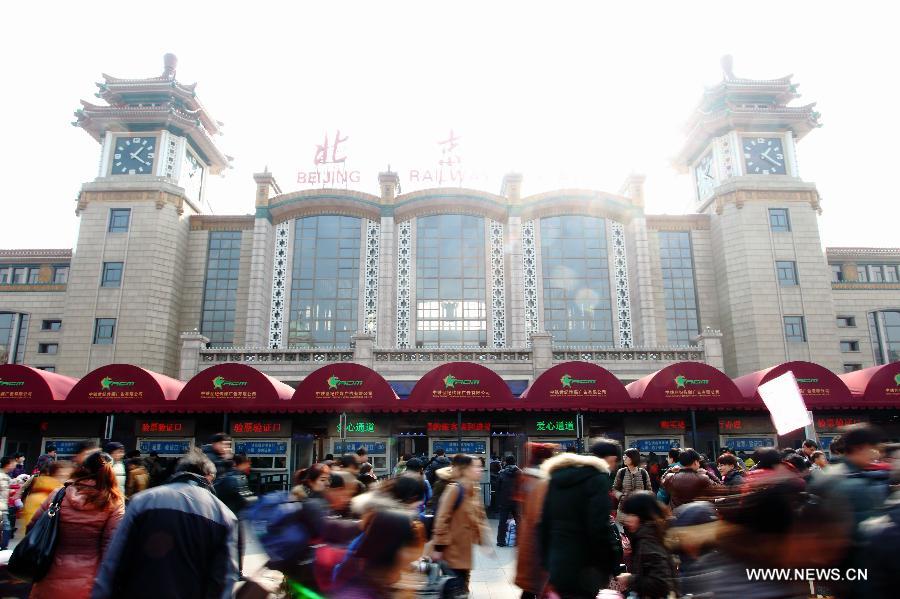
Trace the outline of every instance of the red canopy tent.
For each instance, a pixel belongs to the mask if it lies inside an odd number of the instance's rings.
[[[78,381],[74,378],[17,364],[2,364],[0,368],[0,412],[9,413],[22,412],[45,413],[64,411],[66,397]]]
[[[448,411],[465,410],[469,411],[515,409],[516,402],[508,385],[498,374],[480,364],[469,362],[452,362],[438,366],[427,373],[416,383],[408,398],[408,409],[422,411]]]
[[[734,381],[744,398],[761,402],[757,390],[759,386],[788,372],[793,372],[808,409],[839,408],[853,407],[854,402],[846,385],[838,376],[828,369],[818,364],[804,361],[794,361],[781,364],[736,378]]]
[[[137,413],[152,413],[180,411],[176,408],[178,395],[184,386],[184,382],[129,364],[109,364],[91,371],[78,381],[69,393],[65,402],[65,411],[72,412],[116,413],[126,412]]]
[[[237,363],[222,363],[203,370],[190,379],[181,390],[178,396],[179,411],[200,412],[287,412],[292,405],[291,398],[295,394],[292,387],[249,366]]]
[[[324,366],[311,373],[302,380],[293,394],[292,410],[302,412],[392,412],[405,411],[407,402],[399,399],[394,390],[380,374],[365,366],[348,362],[341,362]]]
[[[884,365],[872,367],[853,372],[843,374],[838,376],[847,386],[851,394],[860,406],[890,408],[900,408],[900,361]]]
[[[570,361],[553,366],[535,379],[518,399],[513,400],[516,409],[533,410],[575,411],[626,410],[631,403],[628,393],[620,380],[603,367],[589,362],[579,361]]]
[[[625,387],[632,400],[631,410],[665,410],[698,408],[709,409],[762,408],[762,401],[743,399],[733,381],[721,371],[705,363],[697,362],[678,362],[631,383]]]

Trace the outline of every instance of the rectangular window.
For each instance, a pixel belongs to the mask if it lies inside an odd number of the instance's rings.
[[[898,270],[896,265],[885,265],[884,268],[885,282],[898,282]]]
[[[794,342],[801,343],[807,341],[804,319],[804,316],[783,316],[784,328],[785,336],[788,342]]]
[[[789,210],[785,208],[769,208],[769,215],[770,227],[773,232],[790,232],[791,228],[789,214]]]
[[[58,353],[58,343],[40,343],[38,347],[38,354],[49,354],[54,355]]]
[[[868,265],[868,276],[869,274],[868,282],[884,282],[883,269],[881,265]]]
[[[213,231],[209,233],[206,274],[204,289],[203,308],[201,319],[201,330],[204,336],[210,339],[210,345],[214,347],[231,346],[234,341],[235,322],[241,243],[241,231]]]
[[[68,279],[69,270],[69,266],[53,266],[53,284],[66,284]]]
[[[840,341],[840,346],[841,352],[847,353],[848,352],[859,352],[859,342],[855,340],[851,341],[847,340]]]
[[[25,284],[28,280],[28,273],[29,269],[26,267],[17,267],[13,269],[13,284]]]
[[[851,327],[856,327],[856,322],[855,317],[851,316],[837,316],[837,326],[842,328]]]
[[[868,273],[868,269],[867,265],[857,265],[857,278],[858,282],[869,282]]]
[[[114,344],[116,319],[112,318],[99,318],[95,320],[95,324],[93,342],[95,344]]]
[[[34,368],[48,372],[56,372],[56,368],[55,366],[51,366],[47,365],[49,366],[37,366]]]
[[[690,231],[660,231],[658,235],[660,260],[663,282],[668,344],[674,346],[686,346],[691,344],[693,339],[699,332],[699,322]]]
[[[30,268],[28,275],[28,284],[33,285],[39,283],[39,278],[40,272],[39,268]]]
[[[123,273],[123,262],[104,262],[101,284],[102,287],[120,287]]]
[[[58,319],[53,319],[49,320],[42,320],[41,327],[41,331],[59,331],[61,328],[62,321]]]
[[[776,266],[778,279],[780,286],[796,286],[798,283],[796,264],[794,261],[776,261]]]
[[[846,373],[857,371],[862,369],[862,364],[858,363],[844,363],[843,366],[843,372]]]
[[[127,232],[129,228],[130,218],[130,209],[126,208],[120,209],[110,209],[109,227],[108,232]]]
[[[832,282],[843,282],[844,280],[842,265],[838,264],[830,264],[832,275]]]

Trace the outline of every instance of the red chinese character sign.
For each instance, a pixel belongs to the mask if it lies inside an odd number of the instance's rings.
[[[76,411],[106,413],[115,412],[159,412],[178,411],[177,397],[184,386],[184,382],[129,364],[109,364],[93,370],[80,379],[70,392],[66,401],[67,411]]]
[[[838,376],[828,369],[815,363],[800,361],[793,361],[780,364],[776,366],[739,377],[734,381],[744,398],[754,401],[759,400],[758,387],[788,372],[792,372],[795,378],[802,397],[808,409],[831,407],[837,408],[850,407],[853,402],[849,391],[846,385]]]
[[[251,367],[236,363],[224,363],[203,370],[188,381],[179,397],[180,407],[188,411],[207,412],[281,412],[289,409],[294,389],[288,385],[266,375]]]
[[[848,387],[856,405],[863,406],[895,408],[900,407],[900,362],[895,362],[885,365],[872,367],[838,376]]]
[[[77,382],[77,379],[16,364],[2,364],[0,368],[0,412],[54,412],[64,410],[66,397]]]
[[[346,362],[324,366],[311,373],[298,385],[292,401],[295,410],[306,412],[346,412],[401,411],[405,408],[405,402],[399,399],[394,391],[381,375],[373,370],[358,364]]]
[[[410,394],[408,401],[410,409],[426,411],[486,410],[515,409],[515,401],[508,385],[498,374],[486,367],[476,363],[466,362],[453,362],[439,366],[425,374],[416,384]]]
[[[742,398],[732,380],[722,372],[707,364],[699,362],[680,362],[671,365],[627,385],[626,389],[632,399],[631,409],[715,408],[734,407],[763,407]]]
[[[254,437],[289,437],[291,434],[291,420],[261,420],[236,417],[231,421],[229,431],[233,436]]]
[[[355,184],[360,182],[361,176],[359,170],[348,170],[347,165],[347,146],[350,136],[346,134],[342,134],[340,129],[335,129],[333,135],[326,131],[323,135],[322,143],[316,144],[312,159],[312,169],[308,170],[304,168],[298,171],[297,184],[331,188],[342,187],[346,188],[351,183]]]
[[[572,361],[559,364],[549,369],[535,379],[529,387],[514,401],[516,408],[534,410],[626,410],[631,402],[621,381],[605,369],[595,364],[579,361]]]

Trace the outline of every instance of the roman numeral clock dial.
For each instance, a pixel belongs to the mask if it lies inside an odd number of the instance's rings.
[[[743,138],[742,143],[746,168],[746,173],[751,175],[758,174],[764,175],[775,174],[786,174],[786,165],[781,138],[773,138],[759,137],[757,138]]]
[[[152,137],[133,137],[129,138],[121,137],[116,139],[111,171],[112,175],[152,174],[155,155],[155,147],[156,139]]]

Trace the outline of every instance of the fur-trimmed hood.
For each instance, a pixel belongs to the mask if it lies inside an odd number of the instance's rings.
[[[393,510],[407,511],[412,515],[418,514],[418,507],[406,505],[383,493],[376,490],[364,493],[355,497],[351,500],[350,509],[353,514],[361,517],[370,512],[376,511]]]
[[[540,470],[547,476],[551,476],[553,473],[565,468],[575,467],[594,468],[603,473],[610,474],[610,469],[606,461],[593,455],[581,455],[573,453],[563,453],[546,460],[542,465]]]
[[[454,479],[453,472],[453,466],[448,466],[436,470],[436,476],[440,479],[444,480],[449,481]]]

